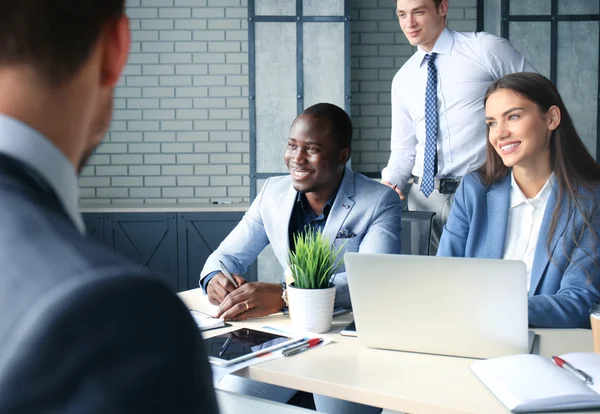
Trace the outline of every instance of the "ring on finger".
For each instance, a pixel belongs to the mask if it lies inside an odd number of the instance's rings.
[[[250,307],[249,306],[247,302],[248,301],[243,301],[243,302],[246,307],[245,311],[248,311]]]

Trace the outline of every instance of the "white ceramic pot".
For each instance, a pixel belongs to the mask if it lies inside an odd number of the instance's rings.
[[[303,289],[297,288],[291,283],[287,289],[290,317],[295,328],[316,333],[323,333],[328,332],[331,328],[336,289],[334,284],[330,288],[320,289]]]

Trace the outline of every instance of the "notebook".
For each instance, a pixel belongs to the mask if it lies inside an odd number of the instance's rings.
[[[218,328],[225,326],[225,323],[223,319],[215,318],[209,315],[196,310],[191,310],[190,312],[196,323],[198,327],[202,330],[208,330]]]
[[[544,410],[547,411],[594,408],[600,407],[600,354],[592,353],[571,353],[560,356],[575,368],[583,371],[592,378],[593,384],[589,385],[564,369],[557,366],[551,359],[531,354],[510,356],[478,361],[471,365],[471,369],[474,373],[499,400],[511,411],[517,413],[524,413]]]

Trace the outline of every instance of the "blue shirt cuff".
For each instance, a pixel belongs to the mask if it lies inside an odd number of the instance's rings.
[[[213,277],[221,271],[214,271],[210,273],[201,281],[201,286],[205,295],[207,292],[207,288],[208,284]]]

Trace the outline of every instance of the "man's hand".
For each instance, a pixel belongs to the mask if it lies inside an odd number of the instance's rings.
[[[286,305],[282,298],[282,284],[258,282],[251,282],[243,285],[228,295],[221,303],[219,313],[215,316],[228,320],[243,320],[254,317],[265,316],[279,311]]]
[[[405,200],[405,197],[401,190],[398,188],[397,184],[391,184],[390,182],[381,180],[381,183],[393,189],[399,196],[401,200]]]
[[[236,289],[236,288],[226,276],[221,272],[219,272],[211,279],[207,286],[207,292],[210,303],[214,305],[220,305],[227,296]],[[240,287],[248,282],[240,275],[235,274],[231,276],[233,276],[237,283],[239,288]]]

